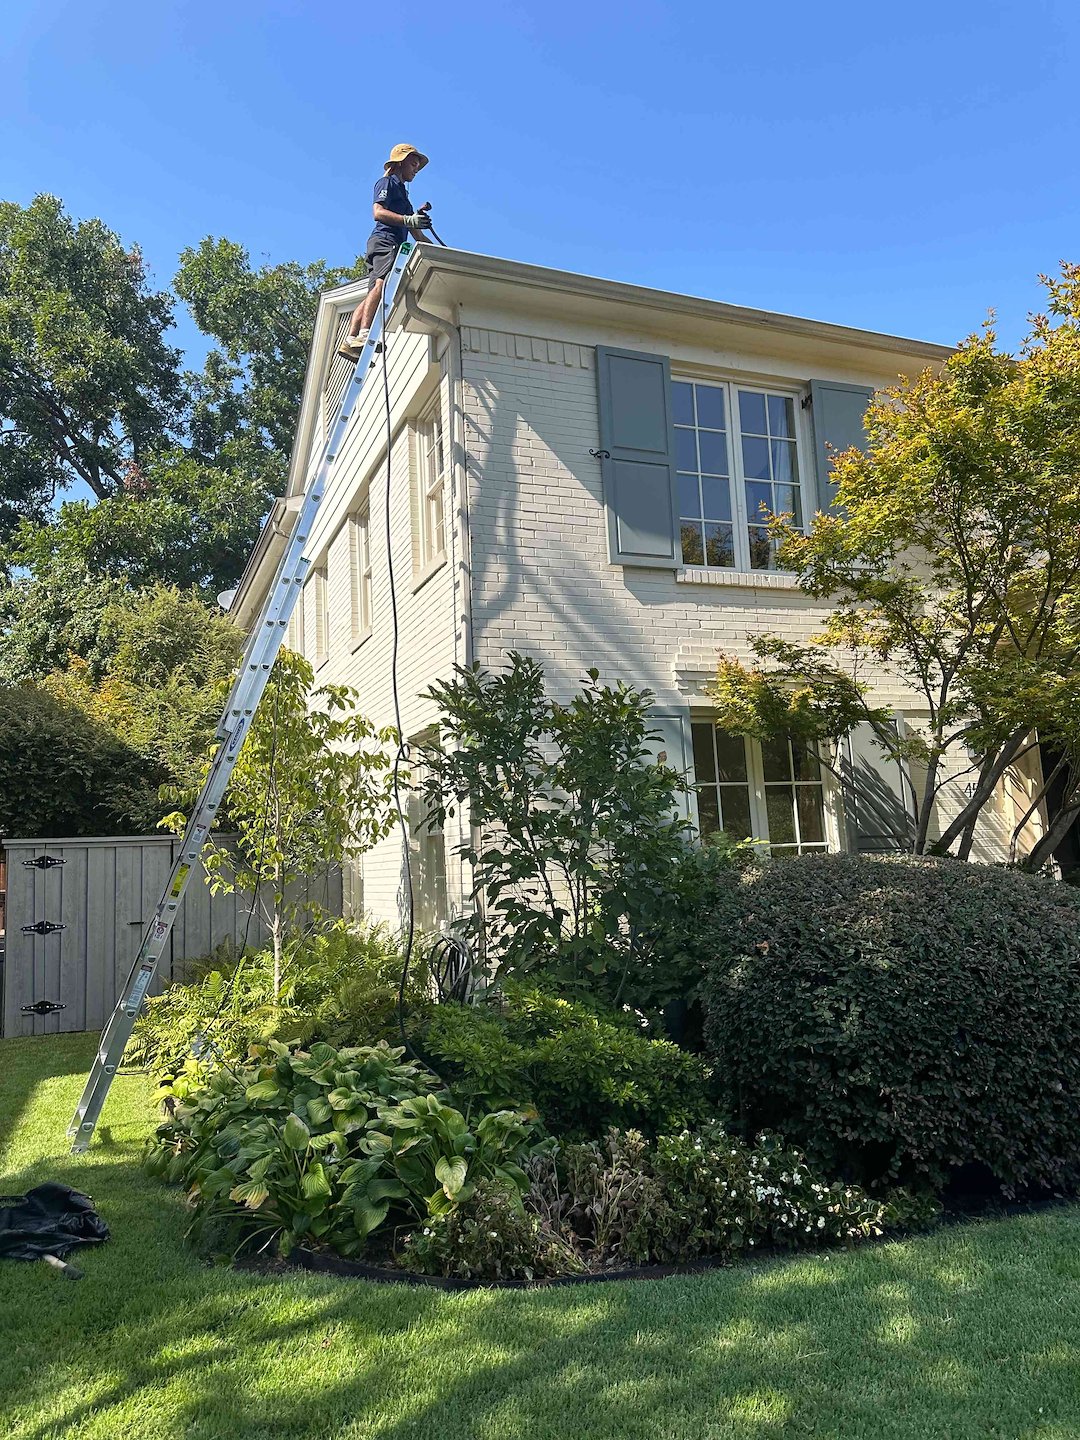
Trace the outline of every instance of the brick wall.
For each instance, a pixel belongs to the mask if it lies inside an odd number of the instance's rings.
[[[731,575],[610,565],[600,465],[588,452],[599,445],[594,349],[582,345],[473,327],[463,331],[466,428],[469,452],[474,654],[483,666],[498,669],[511,649],[540,657],[556,693],[564,699],[575,690],[586,668],[596,666],[606,681],[622,680],[651,687],[660,705],[708,708],[701,688],[714,672],[719,651],[748,657],[747,635],[766,632],[803,642],[813,635],[828,611],[795,588],[787,575],[761,574],[734,583]],[[885,669],[866,675],[874,702],[898,710],[916,729],[920,721],[920,700]],[[1001,803],[980,820],[976,851],[983,859],[1002,857],[1016,807]],[[955,813],[964,774],[942,794],[938,816]],[[882,383],[882,377],[867,375],[865,384]],[[761,369],[757,356],[746,369]]]

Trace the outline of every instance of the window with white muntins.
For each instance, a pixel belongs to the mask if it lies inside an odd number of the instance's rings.
[[[366,503],[361,509],[350,516],[349,523],[350,558],[351,616],[352,639],[355,644],[370,634],[372,623],[372,575],[370,541],[370,506]]]
[[[730,838],[766,841],[774,854],[792,854],[828,849],[823,769],[814,751],[782,737],[759,742],[724,732],[708,721],[691,723],[699,832],[703,838],[722,829]]]
[[[799,411],[795,395],[735,384],[674,380],[672,385],[682,564],[747,570],[776,568],[775,546],[767,531],[767,514],[787,514],[797,529],[804,525]]]
[[[313,570],[309,582],[304,588],[306,601],[309,595],[312,603],[310,613],[314,632],[311,638],[310,654],[313,665],[317,667],[328,658],[330,625],[329,620],[328,570],[326,562]],[[305,620],[307,617],[308,607],[305,603]]]
[[[445,510],[446,456],[440,406],[438,397],[420,419],[417,429],[419,468],[417,503],[419,537],[418,560],[420,569],[426,569],[445,556]]]
[[[290,650],[302,656],[305,652],[305,633],[304,624],[305,588],[301,588],[295,603],[292,615],[289,622],[287,643]]]

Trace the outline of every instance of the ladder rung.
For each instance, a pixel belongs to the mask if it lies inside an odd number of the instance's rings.
[[[146,931],[121,995],[102,1033],[99,1049],[68,1131],[75,1152],[87,1149],[140,1009],[170,935],[176,915],[227,787],[243,738],[265,690],[311,560],[303,551],[359,395],[383,348],[380,316],[342,397],[339,410],[309,482],[291,535],[287,541],[257,624],[252,628],[215,736],[221,742],[209,768],[163,894]],[[387,282],[385,308],[388,313],[414,245],[408,240],[401,247]]]

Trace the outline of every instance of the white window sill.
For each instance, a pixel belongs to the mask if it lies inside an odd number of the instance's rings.
[[[350,650],[350,654],[355,654],[370,638],[373,630],[369,627],[364,633],[354,638]]]
[[[428,581],[446,565],[447,561],[446,551],[443,551],[426,564],[423,568],[414,574],[412,590],[415,595]]]
[[[738,586],[743,588],[793,590],[798,588],[798,579],[793,573],[761,570],[743,571],[718,567],[698,566],[677,568],[675,575],[676,582],[689,584]]]

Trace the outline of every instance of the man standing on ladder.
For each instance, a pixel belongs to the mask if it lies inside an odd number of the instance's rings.
[[[391,271],[398,249],[409,233],[423,240],[423,231],[432,227],[427,203],[414,212],[406,187],[429,159],[410,144],[398,144],[393,147],[382,177],[375,183],[373,211],[375,226],[367,245],[366,258],[370,288],[366,297],[356,308],[351,319],[349,332],[336,353],[355,363],[359,360],[379,306],[386,277]]]

